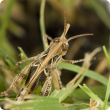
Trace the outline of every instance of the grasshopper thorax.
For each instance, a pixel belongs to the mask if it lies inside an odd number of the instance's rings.
[[[68,39],[65,39],[61,40],[63,39],[56,37],[58,38],[53,39],[53,40],[50,44],[51,51],[53,49],[54,52],[54,47],[56,47],[59,49],[56,51],[57,56],[58,55],[64,56],[65,55],[67,51],[69,46],[68,44],[69,43],[65,41]],[[60,47],[58,45],[60,42],[61,46]],[[57,46],[58,46],[58,47],[57,47]]]

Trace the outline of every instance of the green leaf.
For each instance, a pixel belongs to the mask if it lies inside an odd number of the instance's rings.
[[[58,97],[59,98],[59,102],[61,102],[67,98],[78,86],[82,81],[84,78],[85,74],[83,72],[83,74],[74,85],[72,81],[65,87],[67,88],[64,88],[59,91],[55,91],[55,93],[52,93],[53,98],[54,97]],[[86,69],[85,68],[85,70],[86,70]]]
[[[88,101],[90,100],[90,96],[86,94],[83,90],[79,88],[79,89],[74,90],[74,92],[70,95],[77,100],[81,100]],[[96,86],[94,87],[89,87],[91,91],[95,94],[97,94],[97,96],[103,100],[105,99],[106,89],[106,87],[104,86]],[[110,98],[109,99],[110,101]]]
[[[27,56],[21,47],[18,47],[18,48],[21,53],[20,52],[21,57],[21,60],[24,60],[28,58]],[[24,67],[29,64],[30,64],[30,62],[27,62],[23,63],[23,65]]]
[[[8,59],[15,65],[17,61],[10,55],[1,47],[0,48],[0,57],[1,55],[4,59],[7,58]]]
[[[20,104],[16,104],[12,105],[11,109],[12,108],[16,108],[16,107],[25,110],[23,109],[28,110],[30,109],[35,110],[77,110],[81,109],[89,107],[88,106],[88,104],[84,103],[78,103],[72,104],[68,104],[68,106],[65,106],[65,107],[59,103],[58,99],[59,100],[60,99],[53,97],[45,97],[41,96],[33,95],[34,99],[34,101],[27,102]]]
[[[87,93],[90,97],[96,101],[98,100],[100,105],[103,107],[104,103],[100,98],[96,95],[84,84],[83,86],[79,85],[80,88]]]
[[[110,67],[110,59],[105,46],[103,46],[103,49],[106,57],[109,64]]]
[[[28,58],[27,56],[21,47],[18,47],[18,48],[21,53],[21,59],[24,60]]]
[[[5,81],[3,77],[0,73],[0,92],[4,91],[4,89],[5,91],[8,86],[7,81],[6,83],[6,79]]]
[[[9,66],[10,66],[14,71],[15,67],[11,61],[9,59],[5,59]]]
[[[59,104],[58,99],[59,98],[46,97],[34,96],[34,97],[36,100],[37,101],[29,102],[17,105],[13,105],[12,108],[18,107],[21,108],[25,109],[25,110],[29,108],[33,110],[57,110],[57,109],[61,110],[65,110],[65,108],[61,107],[63,106]]]
[[[107,82],[108,82],[107,78],[106,78],[103,76],[91,70],[87,70],[85,76],[89,77],[90,78],[94,79],[99,82],[107,86]],[[79,66],[66,63],[60,62],[58,65],[58,67],[64,69],[72,71],[78,73],[81,69],[81,67]]]

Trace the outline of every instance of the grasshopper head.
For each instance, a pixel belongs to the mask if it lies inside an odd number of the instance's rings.
[[[58,44],[61,43],[61,46],[57,48],[59,49],[56,51],[57,54],[62,56],[66,54],[67,51],[69,46],[68,44],[69,43],[65,41],[68,39],[63,39],[63,40],[60,38],[55,38],[55,40],[54,38],[51,46],[56,46],[56,48]]]
[[[65,36],[70,26],[71,25],[67,24],[65,30],[62,35],[61,37],[58,37],[54,39],[53,40],[50,44],[50,47],[52,51],[54,51],[54,47],[58,49],[54,52],[58,55],[64,56],[67,52],[69,46],[68,42],[73,39],[80,37],[91,35],[94,35],[92,33],[88,34],[84,34],[78,35],[71,37],[68,39],[67,40]],[[59,45],[60,43],[60,47]]]
[[[66,37],[65,37],[68,30],[70,26],[70,24],[66,24],[66,15],[64,11],[64,31],[62,35],[60,35],[62,36],[54,39],[53,40],[50,44],[50,48],[54,50],[53,51],[55,50],[52,48],[56,47],[57,49],[57,51],[55,51],[57,55],[65,56],[63,55],[65,55],[67,51],[69,46],[67,41]],[[60,44],[60,45],[59,46],[59,44]]]
[[[65,35],[66,36],[66,33],[67,33],[70,26],[70,24],[66,24],[66,15],[64,11],[64,31],[63,34],[61,35],[61,37],[57,37],[57,38],[53,39],[53,41],[50,43],[50,47],[52,51],[55,51],[56,54],[61,56],[64,56],[67,52],[69,45],[68,43],[71,40],[76,38],[84,36],[93,35],[93,34],[81,34],[81,35],[77,35],[69,38],[69,39],[66,39]],[[56,49],[55,49],[56,48]],[[55,51],[56,50],[56,51]]]

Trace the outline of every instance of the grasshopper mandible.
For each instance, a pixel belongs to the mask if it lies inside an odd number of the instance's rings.
[[[42,88],[40,95],[44,96],[48,96],[49,95],[51,90],[51,86],[52,74],[56,74],[59,86],[59,89],[62,89],[62,85],[59,74],[58,75],[57,69],[57,65],[59,62],[63,62],[72,63],[72,64],[83,60],[66,60],[62,58],[67,52],[69,46],[68,42],[73,39],[84,36],[92,35],[94,34],[84,34],[78,35],[71,37],[68,39],[65,37],[68,30],[70,26],[70,24],[66,24],[66,18],[65,16],[64,23],[64,30],[63,34],[59,37],[53,39],[47,35],[45,33],[43,36],[44,43],[47,49],[45,51],[38,55],[27,59],[19,62],[16,65],[16,67],[28,61],[32,61],[33,62],[26,66],[25,66],[14,79],[11,85],[6,91],[1,93],[4,97],[8,97],[12,92],[15,87],[21,82],[26,75],[26,74],[30,73],[29,74],[26,80],[17,96],[15,100],[16,101],[20,101],[24,100],[24,96],[25,96],[32,93],[40,86],[43,81],[45,81],[45,82]],[[50,45],[48,45],[48,40],[51,40]],[[51,73],[54,71],[55,71],[55,73]]]

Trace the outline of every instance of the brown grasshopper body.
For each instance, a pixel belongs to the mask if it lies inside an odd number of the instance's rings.
[[[15,100],[17,101],[21,101],[24,100],[24,96],[25,96],[32,93],[39,87],[44,80],[45,82],[42,88],[40,95],[44,96],[48,96],[50,94],[51,88],[51,84],[52,74],[55,74],[51,72],[55,71],[57,68],[57,66],[58,62],[62,62],[75,63],[80,61],[69,60],[65,60],[61,57],[64,56],[66,54],[69,46],[68,43],[71,39],[75,39],[75,38],[89,35],[93,35],[91,34],[85,34],[74,36],[68,39],[65,38],[65,36],[70,26],[71,25],[65,23],[64,30],[64,31],[61,37],[53,39],[46,35],[43,35],[44,41],[45,44],[47,49],[45,51],[38,55],[34,57],[32,57],[17,63],[16,67],[21,64],[25,62],[33,60],[33,62],[25,67],[21,71],[15,78],[11,85],[6,91],[1,93],[4,96],[8,96],[12,93],[13,89],[17,86],[17,84],[21,82],[24,77],[25,77],[28,72],[29,74],[27,78]],[[57,72],[55,73],[58,78],[59,89],[62,89],[62,84],[58,73]],[[51,40],[51,41],[50,45],[48,45],[47,39]]]

